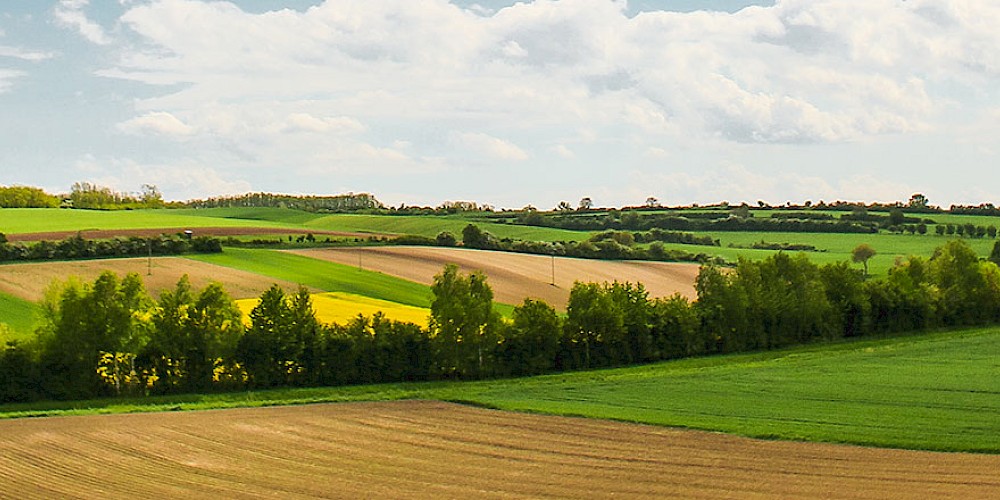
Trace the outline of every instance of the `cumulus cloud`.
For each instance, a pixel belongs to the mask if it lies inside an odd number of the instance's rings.
[[[484,133],[480,133],[460,132],[453,135],[453,139],[455,143],[471,151],[496,159],[518,161],[526,160],[529,156],[524,150],[509,141],[494,137]]]
[[[127,133],[139,135],[148,134],[165,136],[178,138],[190,136],[196,131],[169,112],[151,112],[118,124],[119,130]]]
[[[554,155],[584,164],[621,160],[661,170],[688,160],[689,151],[725,148],[768,148],[786,145],[863,144],[909,134],[957,134],[959,129],[941,116],[963,115],[969,95],[996,106],[991,90],[1000,84],[1000,3],[968,0],[782,0],[769,7],[750,7],[735,13],[650,11],[631,16],[624,1],[598,0],[531,1],[496,10],[462,6],[441,0],[327,0],[303,11],[245,12],[232,3],[196,0],[119,1],[126,8],[116,27],[122,38],[137,41],[115,52],[120,58],[99,74],[163,87],[157,96],[136,101],[137,117],[119,125],[125,132],[183,138],[185,147],[207,158],[252,169],[284,168],[300,174],[414,172],[482,167],[469,156],[523,163]],[[95,42],[108,41],[107,32],[84,16],[87,0],[62,0],[55,10],[74,14],[61,23],[82,31],[89,25]],[[826,193],[854,186],[803,172],[791,185]],[[732,195],[703,182],[699,172],[688,185],[728,199],[750,191],[737,181],[720,184]],[[743,178],[748,184],[776,194],[786,188],[754,178]],[[988,141],[996,127],[977,126],[970,134]],[[0,74],[0,89],[11,79]]]
[[[58,25],[68,28],[75,29],[79,34],[92,43],[99,45],[106,45],[111,44],[112,40],[100,25],[88,18],[84,10],[90,4],[89,0],[60,0],[53,12],[54,17]]]
[[[187,0],[156,0],[132,7],[121,22],[145,40],[152,49],[130,53],[104,74],[161,84],[188,83],[187,89],[155,102],[181,106],[227,98],[254,106],[264,96],[285,100],[321,98],[363,122],[396,113],[415,121],[474,119],[480,123],[511,116],[523,116],[523,126],[629,123],[648,132],[702,135],[735,142],[760,143],[841,142],[874,135],[925,129],[936,104],[927,89],[929,80],[996,81],[1000,67],[999,39],[1000,6],[985,2],[881,0],[861,3],[832,0],[786,0],[768,8],[753,7],[734,13],[645,12],[628,18],[624,1],[572,0],[519,3],[492,13],[437,1],[396,2],[363,0],[328,1],[302,12],[287,10],[251,15],[228,3]],[[86,0],[62,0],[59,11],[82,13]],[[322,125],[297,116],[302,131],[343,125]]]

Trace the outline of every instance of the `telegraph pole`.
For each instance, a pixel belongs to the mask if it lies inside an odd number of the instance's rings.
[[[555,256],[553,253],[551,256],[551,285],[555,287]]]

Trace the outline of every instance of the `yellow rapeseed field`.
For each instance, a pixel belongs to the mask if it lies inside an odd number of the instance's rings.
[[[322,323],[330,323],[345,324],[360,314],[371,316],[380,311],[391,320],[410,322],[426,327],[428,323],[429,309],[406,305],[388,301],[342,292],[332,292],[311,295],[317,319]],[[243,313],[245,321],[249,324],[249,313],[258,303],[260,299],[243,299],[235,301]]]

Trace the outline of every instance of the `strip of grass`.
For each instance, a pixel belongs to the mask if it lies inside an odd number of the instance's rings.
[[[159,210],[103,211],[56,209],[0,209],[0,233],[15,234],[62,231],[134,229],[218,227],[300,227],[296,224],[257,219],[243,219],[189,215],[191,211]]]
[[[0,346],[9,341],[24,341],[33,337],[33,333],[38,321],[40,310],[38,304],[16,297],[0,293],[0,323],[6,324],[9,329],[6,334],[0,329]]]
[[[329,292],[345,292],[418,307],[429,307],[432,296],[429,287],[376,272],[364,270],[353,267],[294,254],[271,250],[227,248],[223,254],[189,255],[188,258],[251,272],[312,287]]]
[[[692,359],[638,367],[486,382],[399,384],[337,388],[283,390],[228,394],[0,406],[0,418],[8,417],[199,409],[349,401],[370,401],[419,398],[466,402],[501,409],[579,416],[721,431],[755,437],[850,443],[885,447],[972,452],[1000,453],[1000,380],[995,376],[1000,356],[1000,329],[991,328],[803,347],[773,352]]]

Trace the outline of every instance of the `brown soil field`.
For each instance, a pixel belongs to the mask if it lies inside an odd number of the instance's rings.
[[[540,299],[559,309],[564,309],[574,282],[641,282],[652,297],[664,297],[679,293],[689,298],[696,298],[694,284],[700,267],[696,264],[635,261],[606,261],[558,257],[554,259],[555,269],[555,286],[551,285],[553,259],[547,256],[476,250],[434,247],[364,247],[352,248],[297,250],[291,252],[354,266],[360,264],[364,268],[429,285],[447,263],[457,264],[464,273],[480,269],[487,275],[496,301],[511,304],[520,304],[525,297]]]
[[[145,229],[89,230],[13,234],[7,235],[9,240],[15,242],[20,241],[25,242],[46,240],[57,241],[79,234],[86,239],[108,239],[116,237],[156,237],[164,234],[171,235],[183,232],[188,229],[192,230],[195,236],[212,236],[219,237],[255,235],[304,235],[311,233],[317,236],[347,238],[389,237],[389,235],[370,233],[348,232],[279,228],[229,227],[200,227],[196,228],[167,228]]]
[[[762,441],[718,434],[594,420],[510,413],[439,402],[402,401],[186,412],[28,419],[0,421],[0,496],[15,498],[630,498],[996,498],[1000,493],[1000,456],[890,450],[826,444]]]
[[[221,283],[234,299],[258,297],[275,282],[287,290],[295,290],[299,286],[293,283],[274,279],[252,273],[178,257],[153,257],[152,262],[152,275],[147,275],[147,258],[140,258],[24,263],[0,265],[0,291],[31,301],[43,299],[45,291],[54,280],[64,281],[70,276],[76,276],[85,282],[93,282],[104,270],[110,270],[121,276],[131,272],[139,274],[143,279],[147,290],[157,297],[161,290],[174,288],[178,280],[186,273],[189,277],[193,288],[197,290],[214,281]]]

